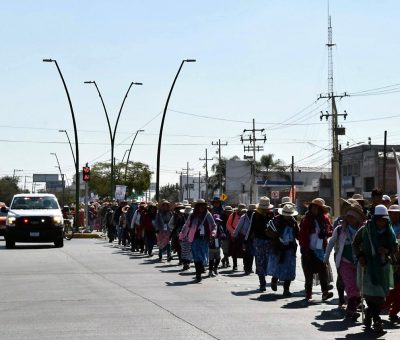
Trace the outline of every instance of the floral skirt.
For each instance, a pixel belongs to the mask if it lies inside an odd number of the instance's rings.
[[[255,254],[256,272],[258,275],[265,276],[267,275],[268,267],[268,263],[270,255],[271,247],[271,242],[270,240],[258,239],[254,239]]]
[[[185,239],[180,242],[181,250],[181,259],[187,261],[192,261],[192,244],[186,239],[185,241]]]
[[[277,253],[271,253],[268,262],[268,275],[277,278],[281,281],[294,281],[296,274],[296,255],[293,248],[289,249],[282,250]]]

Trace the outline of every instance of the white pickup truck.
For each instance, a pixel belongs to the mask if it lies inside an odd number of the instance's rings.
[[[13,197],[6,220],[6,229],[5,234],[6,248],[14,248],[16,242],[54,242],[55,247],[63,247],[63,233],[64,223],[62,213],[56,197],[52,194],[18,194]]]

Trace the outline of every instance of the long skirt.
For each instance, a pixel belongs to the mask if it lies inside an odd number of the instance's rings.
[[[368,265],[364,268],[358,263],[357,270],[357,285],[361,291],[362,290],[364,295],[375,297],[386,297],[387,293],[388,293],[387,288],[393,287],[394,283],[393,272],[391,264],[388,263],[382,267],[383,271],[384,279],[387,282],[387,287],[383,286],[378,284],[374,284],[371,279],[370,269],[369,269]]]
[[[208,263],[209,248],[209,244],[208,240],[198,239],[194,239],[193,243],[192,244],[192,249],[193,261],[196,263],[202,263],[205,267]]]
[[[266,276],[268,271],[268,262],[270,255],[271,245],[271,241],[269,240],[265,240],[256,238],[254,241],[255,251],[256,273],[260,276]]]
[[[190,262],[192,261],[192,244],[186,239],[185,239],[180,242],[181,250],[181,256],[182,260]]]
[[[162,230],[158,232],[157,237],[157,244],[159,248],[159,249],[163,249],[169,244],[170,240],[170,233],[171,232]]]
[[[277,278],[281,281],[294,281],[296,274],[296,255],[293,248],[285,249],[280,251],[276,253],[271,253],[268,262],[268,275]]]
[[[339,271],[341,275],[344,284],[344,288],[348,298],[359,297],[360,297],[360,293],[359,289],[357,285],[357,266],[349,261],[345,260],[342,259],[339,267]]]
[[[235,238],[231,237],[229,240],[229,255],[235,258],[243,258],[244,254],[244,249],[243,251],[244,245],[244,236],[240,234]]]

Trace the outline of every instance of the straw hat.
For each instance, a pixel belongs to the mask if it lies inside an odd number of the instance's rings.
[[[185,205],[183,203],[179,202],[175,203],[174,209],[181,209],[185,208]]]
[[[400,214],[400,205],[391,205],[388,210],[388,212],[399,212]]]
[[[233,212],[233,210],[232,206],[225,206],[224,211],[228,211]]]
[[[240,211],[246,208],[246,205],[242,203],[239,203],[237,209],[238,207],[238,211]]]
[[[363,195],[359,194],[354,194],[352,197],[352,199],[359,201],[364,201]]]
[[[248,210],[252,211],[250,210],[256,210],[257,209],[257,205],[255,204],[249,204],[248,209]]]
[[[313,204],[314,205],[324,210],[326,208],[325,201],[324,199],[320,198],[316,198],[314,199],[310,202],[306,204],[306,207],[310,208]]]
[[[263,209],[267,210],[268,209],[272,209],[274,207],[271,203],[270,205],[270,198],[264,196],[262,197],[261,197],[258,204],[257,203],[257,208]]]
[[[292,201],[291,197],[285,196],[286,197],[282,197],[280,205],[280,207],[282,207],[286,204],[290,204],[295,205],[292,202]]]
[[[362,208],[358,203],[350,203],[350,204],[343,208],[343,214],[346,218],[346,216],[352,216],[356,218],[360,223],[365,221],[366,219],[366,217]]]
[[[122,208],[122,212],[124,213],[128,213],[127,212],[130,207],[130,205],[126,205]]]
[[[189,214],[192,213],[193,209],[192,209],[191,205],[187,205],[183,207],[185,208],[183,209],[181,209],[180,212],[185,214]]]
[[[281,208],[278,209],[278,214],[284,216],[297,216],[298,214],[299,213],[295,210],[295,206],[293,204],[289,203],[287,204],[286,204]]]
[[[207,202],[203,199],[199,199],[195,201],[194,205],[196,208],[196,206],[201,204],[207,206]]]

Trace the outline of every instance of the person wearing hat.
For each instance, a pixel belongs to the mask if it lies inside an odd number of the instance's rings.
[[[292,201],[292,198],[287,196],[283,197],[282,196],[281,203],[279,205],[280,209],[281,208],[287,204],[289,204],[294,205]]]
[[[390,224],[389,216],[387,208],[383,205],[377,205],[374,209],[374,215],[366,224],[358,230],[353,242],[353,251],[358,260],[358,271],[357,282],[358,286],[363,293],[367,306],[365,313],[364,323],[367,330],[370,330],[373,320],[373,330],[379,334],[383,333],[383,328],[380,316],[381,307],[389,290],[393,285],[393,277],[389,261],[389,257],[397,252],[397,243],[396,236]]]
[[[326,250],[328,237],[330,237],[332,233],[332,226],[329,219],[325,213],[325,201],[321,198],[315,198],[308,205],[308,210],[300,223],[299,240],[302,266],[305,278],[305,286],[306,300],[312,300],[312,295],[313,275],[318,274],[322,292],[322,300],[324,301],[333,297],[333,293],[329,291],[332,287],[328,283],[328,268],[324,262],[325,250]]]
[[[392,254],[391,259],[393,270],[393,274],[394,288],[390,290],[388,295],[386,298],[385,303],[382,309],[389,309],[389,320],[392,322],[399,322],[399,316],[397,315],[400,311],[400,250],[398,249],[396,253]],[[391,205],[388,210],[389,215],[393,230],[396,236],[399,245],[400,239],[400,205]]]
[[[219,197],[214,197],[211,202],[212,207],[211,210],[211,215],[218,214],[223,221],[225,220],[225,216],[224,209],[222,205],[222,203]]]
[[[359,314],[357,308],[361,301],[360,289],[357,286],[357,271],[356,258],[353,253],[352,244],[353,241],[358,229],[363,225],[366,219],[362,208],[358,203],[354,202],[347,205],[343,208],[343,219],[339,225],[334,230],[327,247],[325,255],[324,262],[328,264],[331,251],[335,248],[335,264],[339,274],[343,282],[344,287],[348,300],[345,317],[353,321],[357,321]]]
[[[233,213],[234,213],[234,209],[230,206],[226,206],[225,205],[224,210],[225,217],[222,223],[223,230],[226,236],[226,237],[222,242],[221,248],[223,252],[223,257],[221,262],[222,264],[222,268],[230,267],[229,260],[229,233],[228,228],[229,220]]]
[[[221,260],[221,244],[224,239],[226,239],[226,235],[224,229],[223,231],[222,222],[223,222],[219,215],[215,214],[213,217],[217,227],[216,237],[211,239],[209,243],[209,272],[208,277],[213,277],[218,274],[218,266]]]
[[[171,221],[172,213],[170,209],[171,203],[165,200],[161,202],[157,215],[155,224],[155,228],[157,236],[157,244],[159,248],[159,261],[162,261],[163,252],[167,251],[167,260],[169,263],[172,259],[170,238],[172,230],[171,226],[169,224],[170,219]]]
[[[180,238],[180,234],[179,233],[181,252],[181,258],[183,266],[183,271],[185,271],[189,269],[190,268],[190,264],[193,260],[191,248],[191,241],[190,243],[187,237],[183,239]],[[191,214],[193,210],[191,206],[192,205],[186,205],[184,209],[180,211],[183,213],[184,220],[184,224],[185,224]]]
[[[140,223],[141,227],[144,231],[144,239],[146,247],[146,252],[149,257],[153,257],[153,249],[157,241],[155,229],[156,220],[157,216],[157,207],[154,203],[150,202],[147,206],[147,208],[143,208],[141,215]]]
[[[389,196],[385,194],[385,195],[382,196],[382,204],[386,206],[388,208],[392,205],[390,196]]]
[[[268,262],[271,246],[271,238],[267,235],[266,230],[268,222],[273,218],[273,210],[274,206],[270,203],[270,198],[265,196],[260,198],[255,211],[252,217],[252,219],[246,240],[247,240],[246,247],[246,253],[248,253],[247,249],[250,245],[253,249],[251,255],[255,255],[256,268],[256,272],[258,276],[261,291],[265,291],[266,287],[266,278],[268,267]],[[245,269],[246,274],[250,274],[252,270],[252,260]]]
[[[295,217],[298,215],[294,205],[289,202],[282,207],[278,209],[278,215],[269,221],[267,225],[267,233],[271,238],[271,251],[268,262],[268,275],[272,275],[271,284],[271,289],[276,292],[278,280],[284,283],[283,286],[284,290],[282,295],[286,296],[290,296],[290,283],[295,279],[296,273],[296,257],[297,245],[296,240],[298,237],[299,228]]]
[[[131,237],[131,251],[134,252],[135,250],[138,251],[142,248],[143,250],[144,237],[145,236],[141,237],[143,229],[141,226],[142,225],[142,221],[141,221],[145,213],[146,207],[146,203],[141,201],[136,210],[133,214],[130,225],[130,229],[129,229]],[[135,204],[134,207],[136,206]]]
[[[233,267],[237,268],[237,255],[235,251],[234,252],[235,247],[234,242],[234,236],[235,230],[239,223],[240,218],[245,212],[246,205],[242,203],[239,203],[237,208],[233,211],[232,207],[226,206],[225,208],[229,208],[232,210],[229,213],[226,224],[226,231],[227,239],[223,241],[223,244],[229,244],[227,253],[224,252],[224,257],[222,260],[222,267],[230,267],[229,260],[229,256],[232,256]],[[242,245],[239,246],[242,248]],[[226,213],[227,215],[227,210]]]
[[[367,218],[370,219],[375,215],[374,210],[377,205],[381,205],[383,202],[382,203],[383,196],[383,192],[382,190],[378,188],[374,188],[371,193],[371,205],[368,211],[368,213]]]
[[[236,271],[237,269],[237,258],[243,258],[243,263],[244,271],[248,270],[252,270],[253,261],[254,257],[254,252],[251,251],[253,247],[250,247],[250,240],[248,248],[246,247],[253,215],[257,207],[256,204],[249,204],[248,209],[243,209],[237,227],[235,228],[232,240],[231,249],[233,261],[233,270]]]
[[[179,238],[179,234],[182,230],[184,223],[185,225],[184,210],[185,206],[180,202],[179,202],[175,204],[173,213],[171,218],[169,222],[169,226],[172,231],[171,234],[171,246],[174,253],[177,253],[179,262],[178,261],[178,265],[182,265],[181,250],[181,248]]]
[[[180,239],[182,240],[187,239],[191,244],[193,259],[196,270],[196,282],[200,283],[202,279],[201,275],[204,271],[204,267],[208,262],[209,242],[216,237],[217,227],[213,217],[207,209],[207,204],[204,199],[198,199],[195,204],[193,212],[187,220],[180,234]]]

